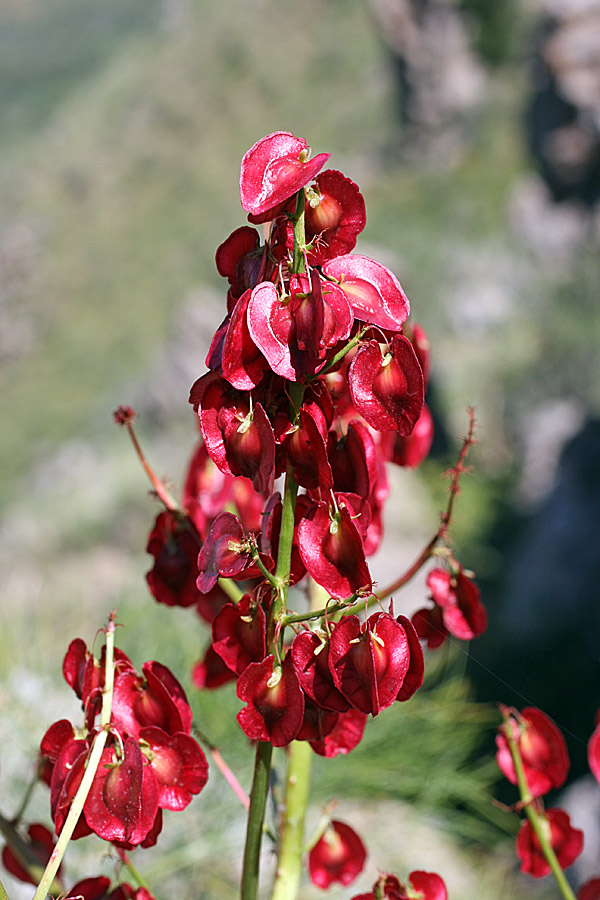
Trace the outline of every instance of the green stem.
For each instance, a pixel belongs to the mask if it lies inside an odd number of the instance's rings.
[[[293,219],[294,227],[294,246],[292,267],[290,272],[298,274],[306,272],[305,259],[306,244],[305,239],[305,195],[304,188],[298,192],[297,197],[296,208]]]
[[[239,587],[236,582],[229,578],[221,577],[218,580],[218,585],[227,595],[233,603],[237,604],[243,595],[243,591]]]
[[[49,861],[35,892],[33,900],[45,900],[55,877],[75,828],[78,822],[98,768],[108,736],[112,707],[114,680],[114,648],[115,614],[111,613],[106,631],[105,672],[105,681],[102,699],[100,729],[93,741],[82,780],[70,807],[69,812]]]
[[[0,900],[8,900],[8,895],[1,881],[0,882]]]
[[[285,805],[280,826],[280,841],[278,862],[271,900],[294,900],[297,895],[301,873],[304,837],[304,823],[309,791],[312,749],[307,741],[293,741],[289,748],[289,755],[287,776]]]
[[[272,745],[268,742],[258,742],[256,752],[255,767],[249,807],[241,889],[241,900],[256,900],[258,888],[260,860],[260,851],[262,839],[264,817],[268,792],[272,751]]]
[[[295,521],[295,511],[298,486],[293,475],[293,466],[288,462],[283,500],[277,563],[275,577],[278,583],[277,593],[274,599],[272,611],[272,621],[277,622],[280,614],[285,605],[287,597]]]
[[[528,785],[519,748],[513,734],[512,719],[507,712],[504,712],[504,731],[508,744],[515,771],[522,804],[538,839],[543,854],[550,867],[565,900],[576,900],[575,894],[573,893],[555,853],[548,836],[548,820],[544,813],[537,808],[535,802]]]

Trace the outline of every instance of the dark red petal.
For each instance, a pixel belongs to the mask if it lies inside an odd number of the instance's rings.
[[[301,686],[305,693],[317,703],[319,707],[339,712],[345,712],[349,707],[349,703],[346,699],[334,685],[329,665],[329,643],[314,632],[304,631],[297,634],[292,643],[290,653]]]
[[[124,737],[122,747],[122,758],[118,756],[114,746],[103,751],[99,767],[84,806],[84,813],[87,824],[96,834],[108,841],[126,841],[134,845],[141,843],[152,828],[158,807],[158,785],[152,768],[144,764],[139,746],[134,738]]]
[[[410,699],[421,686],[423,682],[424,674],[424,656],[418,635],[413,625],[409,619],[404,616],[400,615],[395,619],[404,629],[408,642],[410,657],[409,667],[404,678],[402,685],[395,699],[402,702]]]
[[[251,662],[259,662],[264,659],[266,651],[266,623],[265,614],[261,606],[253,601],[250,595],[246,594],[242,597],[237,605],[230,603],[226,604],[214,619],[212,625],[213,646],[215,651],[232,671],[240,675]]]
[[[396,335],[391,341],[387,355],[382,357],[380,345],[375,339],[360,348],[350,365],[348,373],[348,381],[353,402],[356,408],[369,424],[378,431],[398,431],[403,437],[411,433],[422,411],[424,398],[423,376],[411,343],[402,335]]]
[[[304,696],[300,687],[289,654],[285,658],[280,670],[274,670],[274,659],[272,655],[261,662],[250,664],[239,678],[237,686],[237,696],[248,704],[237,716],[239,724],[250,739],[257,740],[270,740],[275,747],[285,746],[296,738],[302,724],[304,711]]]
[[[591,772],[599,783],[600,785],[600,726],[597,726],[590,739],[588,745],[588,761]]]
[[[301,557],[310,575],[334,597],[339,598],[347,597],[361,589],[370,587],[372,581],[365,558],[361,536],[347,508],[341,506],[338,513],[330,515],[328,503],[320,502],[310,509],[301,520],[298,527],[298,540]]]
[[[339,714],[337,723],[333,730],[321,741],[311,741],[311,748],[318,754],[330,758],[340,755],[344,755],[352,751],[359,744],[362,739],[367,718],[366,714],[352,708],[347,711]]]
[[[251,293],[249,289],[244,292],[235,305],[223,342],[221,370],[224,378],[235,388],[241,390],[250,390],[258,385],[262,378],[267,365],[265,358],[253,341],[248,328],[247,319],[247,311]]]

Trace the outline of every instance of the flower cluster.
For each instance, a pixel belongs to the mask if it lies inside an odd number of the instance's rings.
[[[361,739],[366,717],[411,697],[422,683],[424,665],[419,635],[435,647],[449,632],[467,641],[485,629],[485,613],[475,584],[461,571],[437,569],[429,576],[437,609],[444,609],[438,626],[421,611],[413,623],[391,611],[373,613],[362,623],[354,612],[366,605],[374,587],[367,560],[381,544],[383,506],[388,494],[387,463],[417,466],[430,451],[433,424],[423,398],[430,367],[428,337],[418,324],[408,328],[409,302],[393,273],[376,261],[352,252],[366,221],[364,201],[357,186],[335,169],[323,169],[328,153],[311,158],[305,141],[280,131],[259,141],[243,156],[239,195],[251,223],[236,230],[217,248],[217,270],[228,279],[227,315],[215,334],[206,361],[209,370],[191,387],[190,400],[198,416],[201,439],[188,470],[181,508],[169,507],[158,516],[147,545],[155,561],[147,577],[153,596],[167,605],[193,606],[212,627],[212,642],[193,673],[198,687],[214,687],[236,678],[238,696],[245,704],[237,718],[248,738],[283,746],[295,739],[308,740],[315,751],[328,756],[349,752]],[[317,584],[330,605],[318,614],[288,615],[287,588],[300,582]],[[285,474],[283,495],[277,481]]]
[[[357,895],[351,900],[447,900],[448,895],[444,882],[438,874],[421,871],[415,871],[410,873],[407,884],[403,884],[395,874],[382,874],[369,893]]]
[[[140,675],[123,651],[116,651],[113,696],[108,738],[74,834],[77,838],[93,833],[123,849],[154,845],[162,826],[162,809],[182,810],[207,783],[208,767],[204,753],[191,735],[192,713],[181,685],[166,667],[157,662],[145,662]],[[83,726],[76,729],[68,719],[59,720],[48,729],[41,742],[41,774],[50,789],[51,812],[57,835],[61,831],[83,777],[99,727],[98,721],[105,684],[105,661],[94,657],[80,638],[70,644],[63,663],[63,676],[81,701],[84,714]]]
[[[526,707],[520,712],[502,707],[503,723],[496,739],[497,749],[496,758],[499,768],[511,783],[520,786],[522,804],[528,817],[523,821],[516,840],[516,851],[523,872],[537,878],[544,877],[552,871],[552,856],[561,869],[568,868],[583,850],[584,832],[572,827],[568,813],[558,807],[545,809],[541,798],[553,789],[560,788],[565,782],[570,765],[564,738],[556,724],[538,708]],[[583,887],[578,899],[594,896],[593,881]]]

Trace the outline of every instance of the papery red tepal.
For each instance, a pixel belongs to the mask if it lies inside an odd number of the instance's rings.
[[[375,715],[395,701],[401,689],[410,664],[410,649],[405,628],[387,613],[374,613],[362,626],[357,616],[347,616],[334,627],[330,641],[329,664],[335,685],[350,703],[354,707],[364,713]]]
[[[255,216],[261,215],[294,195],[315,177],[331,155],[323,152],[311,159],[308,158],[310,149],[304,139],[298,138],[288,132],[275,132],[261,139],[248,150],[242,159],[240,179],[240,192],[241,204],[245,211]]]
[[[232,671],[240,675],[251,662],[259,662],[264,659],[266,651],[266,618],[262,606],[254,601],[250,594],[245,594],[237,604],[227,603],[215,618],[212,624],[213,647],[215,651]]]
[[[198,589],[203,593],[210,591],[216,584],[219,576],[234,577],[240,574],[251,562],[251,557],[247,549],[243,549],[245,538],[244,530],[236,516],[225,512],[216,517],[212,525],[208,536],[200,551],[198,558],[198,564],[199,574],[197,582]]]
[[[158,810],[159,790],[155,775],[151,767],[145,764],[137,740],[124,736],[119,753],[114,745],[103,751],[99,767],[84,806],[84,813],[87,824],[96,834],[107,841],[126,842],[133,845],[141,844],[151,830]]]
[[[325,170],[317,176],[314,188],[308,191],[305,206],[306,240],[309,244],[308,259],[310,265],[317,266],[329,260],[349,253],[355,247],[357,235],[363,230],[366,223],[366,213],[364,200],[356,184],[337,170]]]
[[[360,590],[371,586],[372,581],[365,558],[361,536],[348,509],[344,506],[339,506],[338,510],[332,511],[326,502],[319,502],[308,510],[298,525],[298,542],[302,560],[309,574],[334,597],[339,598],[347,597]]]
[[[361,872],[364,866],[367,854],[363,843],[358,834],[348,825],[338,820],[332,820],[321,837],[310,851],[308,861],[308,867],[311,880],[314,884],[323,889],[327,889],[335,882],[345,886],[351,884]]]
[[[311,740],[310,744],[314,752],[327,758],[333,758],[339,755],[346,755],[358,746],[362,739],[367,719],[367,715],[356,709],[351,708],[345,712],[339,713],[337,723],[329,734],[318,740]]]
[[[462,640],[470,640],[482,634],[487,629],[487,612],[480,598],[480,590],[472,579],[468,577],[461,567],[455,572],[440,568],[432,569],[427,578],[427,585],[430,590],[433,601],[441,608],[444,626],[452,635]]]
[[[198,537],[192,524],[185,515],[169,510],[165,510],[158,515],[148,539],[146,551],[154,557],[154,567],[147,573],[146,578],[151,593],[158,602],[171,606],[187,607],[197,603],[199,594],[196,583],[197,576]]]
[[[356,318],[368,324],[375,325],[387,330],[399,331],[410,314],[410,304],[401,286],[392,272],[380,263],[359,255],[349,254],[326,261],[321,268],[325,277],[337,281],[347,297]]]
[[[402,335],[396,335],[390,343],[387,351],[383,355],[378,341],[372,340],[360,348],[349,367],[348,380],[353,403],[357,410],[376,431],[395,431],[404,436],[410,435],[421,414],[424,402],[424,383],[421,369],[411,343]]]
[[[546,809],[547,822],[544,826],[548,828],[551,846],[556,854],[559,864],[563,869],[568,868],[580,854],[583,848],[583,831],[571,827],[569,815],[563,810],[558,808]],[[545,857],[540,844],[528,818],[522,824],[516,839],[516,852],[521,862],[521,871],[537,878],[544,877],[550,873],[551,868]]]
[[[238,680],[237,689],[237,696],[248,704],[238,714],[237,719],[244,733],[252,740],[269,741],[276,747],[285,746],[297,737],[303,720],[304,706],[304,696],[300,687],[289,654],[285,658],[281,667],[274,667],[274,658],[271,654],[264,661],[248,665]]]
[[[322,708],[338,712],[345,712],[349,707],[349,702],[334,685],[329,663],[329,644],[324,635],[311,631],[298,632],[293,641],[290,652],[300,684],[305,693]]]
[[[194,739],[185,733],[167,734],[159,728],[149,727],[141,730],[140,739],[143,752],[148,759],[158,785],[159,793],[158,803],[160,808],[177,811],[185,808],[194,796],[204,788],[208,778],[208,765],[203,751]]]

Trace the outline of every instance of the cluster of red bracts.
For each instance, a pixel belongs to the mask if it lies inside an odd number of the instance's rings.
[[[194,384],[190,394],[208,454],[221,474],[249,478],[257,494],[271,496],[275,480],[290,466],[304,498],[297,521],[297,543],[303,568],[334,597],[345,597],[372,584],[365,558],[377,548],[381,535],[381,507],[388,492],[384,462],[391,460],[414,466],[428,454],[432,435],[431,415],[424,411],[424,390],[428,364],[427,339],[417,325],[407,336],[403,332],[410,305],[394,274],[378,262],[350,252],[366,222],[364,201],[356,185],[336,170],[320,171],[328,156],[323,153],[310,161],[305,141],[286,133],[276,133],[258,142],[243,158],[240,185],[242,203],[253,223],[271,223],[264,245],[254,227],[242,226],[217,251],[217,268],[229,280],[228,315],[214,337],[207,359],[209,371]],[[224,534],[234,523],[225,521],[209,533],[201,563],[208,568],[201,590],[231,569],[231,558],[220,550],[235,543],[236,537]],[[306,237],[301,267],[294,265],[294,216],[302,205]],[[273,556],[264,539],[260,550]],[[240,560],[237,576],[245,569]]]
[[[408,884],[402,883],[395,874],[382,874],[374,885],[371,892],[364,894],[357,895],[351,900],[414,900],[447,900],[448,894],[443,880],[438,874],[421,871],[414,871],[409,874]]]
[[[204,753],[191,735],[192,713],[181,685],[167,668],[156,662],[145,662],[140,675],[122,650],[115,652],[115,676],[109,737],[74,835],[77,839],[93,832],[122,849],[129,849],[138,845],[153,846],[162,828],[162,809],[182,810],[207,782],[208,768]],[[80,638],[71,642],[63,663],[63,675],[81,701],[84,712],[84,726],[78,730],[65,718],[49,727],[41,742],[41,774],[51,791],[51,812],[57,835],[61,831],[82,778],[97,729],[105,678],[104,661],[95,659]]]
[[[375,612],[362,626],[357,616],[351,615],[321,631],[303,630],[296,634],[281,664],[271,654],[265,657],[265,613],[249,594],[238,605],[226,604],[213,622],[213,648],[237,679],[237,695],[246,705],[237,716],[239,724],[250,739],[269,741],[275,746],[283,746],[294,740],[308,740],[316,753],[330,757],[348,752],[360,742],[368,714],[376,715],[395,701],[408,700],[423,681],[423,654],[415,631],[408,618]]]
[[[542,820],[542,825],[561,868],[568,868],[583,850],[584,835],[582,831],[572,827],[568,813],[559,808],[544,809],[542,797],[550,791],[562,787],[566,780],[570,765],[565,740],[557,725],[538,708],[528,707],[519,712],[502,707],[504,720],[496,739],[497,748],[496,759],[500,770],[513,785],[519,783],[510,747],[511,740],[520,759],[529,795],[524,800],[525,804],[534,804]],[[529,817],[523,821],[516,840],[516,853],[521,862],[521,871],[538,878],[549,875],[551,868]],[[581,888],[577,900],[594,900],[600,896],[600,879],[593,879]],[[589,746],[590,766],[593,772],[597,760],[593,754],[593,737]]]
[[[379,611],[362,624],[355,615],[329,617],[317,631],[297,626],[290,646],[274,639],[270,610],[282,520],[282,499],[274,483],[285,472],[297,485],[291,560],[286,584],[295,585],[308,575],[336,602],[371,593],[372,579],[367,561],[382,541],[382,507],[388,495],[386,462],[416,467],[429,453],[433,431],[432,418],[423,401],[429,372],[429,343],[418,324],[403,332],[410,305],[396,277],[382,264],[352,252],[366,221],[364,201],[357,186],[337,170],[322,170],[327,153],[311,159],[305,141],[283,132],[267,136],[248,151],[242,162],[240,196],[251,223],[234,231],[216,252],[217,269],[229,282],[226,318],[215,335],[206,360],[209,371],[192,386],[190,397],[203,435],[187,475],[181,511],[167,510],[159,515],[147,545],[156,562],[147,577],[153,596],[169,605],[194,606],[212,626],[212,643],[193,673],[196,685],[211,688],[237,678],[237,694],[245,704],[237,719],[248,737],[282,746],[295,739],[309,740],[316,752],[329,756],[350,751],[361,739],[366,717],[413,695],[424,679],[420,635],[433,647],[450,632],[466,640],[485,630],[485,614],[476,586],[460,571],[448,573],[444,600],[431,584],[435,608],[444,610],[439,626],[422,611],[414,622]],[[218,580],[243,582],[247,592],[238,604],[227,602]],[[264,243],[254,225],[267,224]]]

